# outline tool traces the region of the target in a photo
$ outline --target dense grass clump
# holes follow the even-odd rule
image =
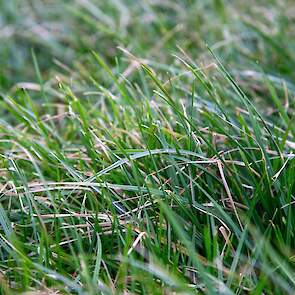
[[[295,294],[295,251],[295,170],[294,77],[295,55],[294,2],[290,1],[198,1],[73,0],[69,1],[13,0],[0,2],[0,213],[0,294],[277,294]]]

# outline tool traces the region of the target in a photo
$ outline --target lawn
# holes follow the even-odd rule
[[[295,3],[291,0],[232,1],[225,0],[1,0],[0,5],[0,295],[111,294],[295,294],[295,54]]]

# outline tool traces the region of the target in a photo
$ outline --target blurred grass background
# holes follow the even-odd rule
[[[295,48],[294,16],[295,6],[293,1],[237,1],[203,0],[199,1],[187,0],[182,1],[156,0],[132,1],[113,0],[109,1],[99,0],[71,0],[67,1],[33,0],[11,0],[0,2],[0,86],[2,90],[11,90],[16,83],[36,80],[36,74],[33,64],[31,50],[34,50],[43,78],[47,81],[62,69],[56,64],[55,59],[70,67],[72,73],[80,75],[82,67],[92,67],[89,58],[92,50],[99,52],[116,68],[114,56],[119,59],[123,55],[118,46],[126,48],[135,55],[167,67],[172,67],[175,60],[171,55],[178,52],[177,46],[189,53],[192,59],[198,62],[206,62],[208,58],[207,44],[219,53],[224,63],[229,65],[232,70],[238,71],[247,68],[253,68],[257,62],[265,73],[290,79],[294,78],[293,68],[295,64],[294,54]]]

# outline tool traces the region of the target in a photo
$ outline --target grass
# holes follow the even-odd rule
[[[244,1],[105,1],[83,0],[70,1],[13,0],[0,2],[0,226],[0,294],[265,294],[295,294],[294,233],[295,172],[294,79],[294,4],[290,1],[251,1],[250,5]]]

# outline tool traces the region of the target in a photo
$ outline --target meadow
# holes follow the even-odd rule
[[[295,289],[295,74],[295,3],[291,0],[232,1],[223,0],[0,0],[0,294],[52,295],[69,294],[295,294]]]

